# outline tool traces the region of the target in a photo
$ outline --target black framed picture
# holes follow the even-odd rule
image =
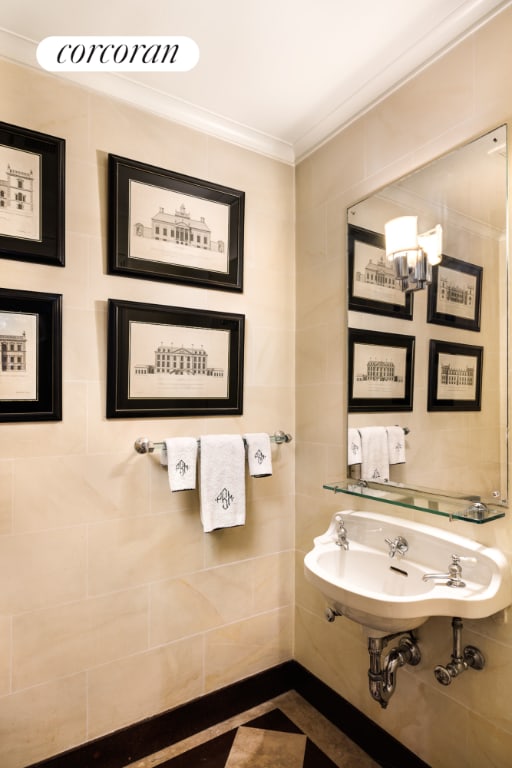
[[[107,414],[107,418],[142,417],[228,415],[240,415],[243,411],[244,315],[168,306],[139,303],[109,299],[108,307]]]
[[[244,214],[245,192],[110,154],[109,159],[109,272],[127,276],[184,283],[201,287],[243,292]]]
[[[413,316],[413,296],[411,292],[404,292],[395,276],[394,267],[386,258],[384,235],[349,224],[348,231],[348,276],[349,294],[348,301],[349,309],[411,320]]]
[[[429,350],[429,368],[428,411],[476,411],[481,410],[482,369],[483,361],[483,347],[436,340],[431,340]]]
[[[5,289],[0,289],[0,422],[11,422],[61,420],[62,416],[62,295]]]
[[[414,354],[415,346],[415,337],[406,335],[348,328],[348,364],[349,376],[348,399],[348,412],[357,412],[411,411],[413,407]]]
[[[441,263],[432,268],[432,283],[428,288],[427,317],[427,322],[442,325],[475,331],[480,331],[481,300],[483,268],[455,258],[443,255]]]
[[[56,266],[65,266],[65,143],[63,139],[0,122],[0,257]]]

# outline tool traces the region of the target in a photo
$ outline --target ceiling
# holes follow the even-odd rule
[[[186,35],[199,45],[200,57],[197,66],[188,72],[118,73],[67,73],[62,75],[93,89],[127,101],[149,111],[293,164],[408,78],[509,4],[512,0],[359,0],[355,3],[344,0],[153,0],[146,8],[133,0],[90,0],[79,4],[66,0],[4,2],[0,12],[0,53],[5,57],[37,68],[36,47],[43,38],[55,35]]]

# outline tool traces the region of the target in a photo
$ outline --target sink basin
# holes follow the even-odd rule
[[[504,554],[499,549],[487,547],[473,540],[423,524],[390,516],[361,511],[343,511],[334,515],[325,534],[314,539],[314,547],[304,558],[305,577],[320,590],[334,610],[363,625],[366,629],[385,634],[415,629],[432,616],[438,615],[475,619],[489,616],[512,604],[512,581],[510,567]],[[447,573],[454,554],[460,556],[464,586],[447,586],[448,579],[423,580],[424,573]],[[407,540],[408,550],[403,556],[390,557],[390,546],[385,540],[395,540],[399,535]],[[347,533],[348,551],[337,545],[336,516],[342,516]]]

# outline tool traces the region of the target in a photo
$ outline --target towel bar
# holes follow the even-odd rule
[[[156,442],[152,442],[149,438],[143,437],[139,437],[134,444],[135,451],[140,454],[151,453],[156,449],[162,448],[164,441]],[[288,443],[292,441],[292,435],[281,430],[277,430],[274,434],[270,435],[270,440],[278,444],[283,443]]]

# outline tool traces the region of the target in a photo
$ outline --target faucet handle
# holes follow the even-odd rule
[[[462,556],[455,553],[451,555],[452,560],[452,564],[458,564],[462,563],[475,564],[477,563],[477,558],[470,556]]]
[[[400,558],[405,555],[409,548],[407,540],[399,535],[394,538],[396,539],[385,538],[385,542],[389,545],[389,556],[394,558],[397,553]]]
[[[334,518],[336,525],[336,537],[335,541],[337,545],[342,547],[347,550],[349,547],[347,536],[347,531],[341,514],[337,513]]]

